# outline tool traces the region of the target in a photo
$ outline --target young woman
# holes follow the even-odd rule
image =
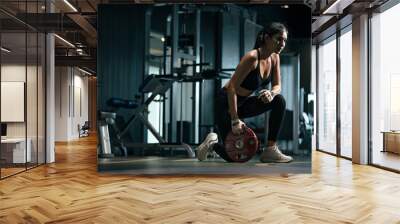
[[[293,160],[292,157],[283,154],[278,148],[276,142],[282,123],[286,106],[285,99],[279,94],[281,90],[280,58],[279,55],[285,46],[287,40],[288,32],[287,28],[281,23],[271,23],[258,33],[254,49],[246,53],[238,65],[232,77],[227,83],[219,92],[215,104],[215,117],[216,125],[223,142],[230,131],[235,134],[239,134],[243,132],[243,127],[245,124],[242,119],[262,114],[268,111],[271,111],[269,122],[268,143],[260,158],[260,162],[289,162]],[[197,150],[197,156],[200,161],[205,160],[210,152],[215,151],[220,157],[229,162],[232,162],[226,152],[223,144],[218,144],[218,135],[211,132]],[[262,89],[257,96],[252,96],[253,92],[271,82],[272,82],[272,90]]]

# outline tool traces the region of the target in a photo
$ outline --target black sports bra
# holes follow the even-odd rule
[[[258,59],[256,68],[249,73],[243,81],[240,86],[246,89],[251,91],[255,91],[257,89],[261,86],[264,86],[271,82],[272,78],[272,74],[269,74],[268,78],[267,79],[263,81],[260,72],[260,68],[259,64],[260,58],[260,53],[258,49],[257,50]]]

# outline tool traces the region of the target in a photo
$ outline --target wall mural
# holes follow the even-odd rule
[[[278,173],[311,173],[311,136],[313,132],[313,96],[311,92],[311,9],[305,5],[290,5],[286,7],[275,5],[192,4],[129,5],[99,5],[98,18],[98,96],[97,100],[98,114],[98,171],[105,172],[140,174],[255,174]]]

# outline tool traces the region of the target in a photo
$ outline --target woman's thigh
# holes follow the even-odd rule
[[[272,103],[265,103],[260,99],[256,96],[252,96],[248,97],[242,102],[238,105],[238,116],[241,118],[246,118],[256,116],[261,114],[272,109]]]

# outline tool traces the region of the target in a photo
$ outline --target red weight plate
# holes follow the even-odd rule
[[[258,141],[257,137],[251,128],[245,127],[244,133],[240,135],[235,135],[231,132],[228,134],[225,140],[225,150],[227,153],[230,159],[231,159],[235,162],[242,162],[240,163],[246,162],[252,158],[255,155],[258,148]]]

